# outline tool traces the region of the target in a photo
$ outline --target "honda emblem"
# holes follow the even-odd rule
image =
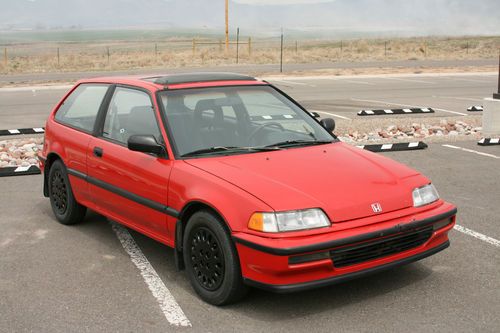
[[[382,205],[381,207],[380,203],[375,203],[371,204],[371,205],[373,212],[378,213],[382,212]]]

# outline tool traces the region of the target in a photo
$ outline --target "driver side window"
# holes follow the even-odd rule
[[[121,87],[117,87],[110,103],[105,119],[102,136],[126,145],[131,135],[153,135],[161,143],[161,136],[153,107],[149,95],[145,92],[134,89],[125,88]]]

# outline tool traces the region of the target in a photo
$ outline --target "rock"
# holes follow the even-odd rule
[[[386,138],[390,138],[391,136],[390,134],[385,131],[382,131],[380,134],[381,137]]]
[[[22,150],[23,149],[28,152],[28,151],[32,151],[33,149],[36,145],[33,143],[29,143],[31,144],[25,144],[22,146]]]
[[[451,136],[455,136],[459,134],[457,131],[450,131],[448,134]]]
[[[442,131],[442,128],[439,126],[431,126],[429,130],[431,134],[432,133],[437,133],[438,131]]]

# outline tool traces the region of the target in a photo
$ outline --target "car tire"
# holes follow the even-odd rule
[[[187,273],[191,284],[202,300],[214,305],[224,305],[236,302],[246,295],[247,288],[243,283],[238,255],[229,235],[219,217],[209,211],[200,211],[193,214],[188,221],[184,234],[183,249],[183,255]]]
[[[56,218],[61,224],[68,225],[72,225],[81,222],[85,216],[86,212],[86,207],[77,202],[73,194],[66,169],[61,160],[57,160],[52,163],[49,171],[48,180],[49,198],[53,212]]]

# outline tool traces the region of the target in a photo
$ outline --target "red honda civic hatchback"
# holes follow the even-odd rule
[[[331,119],[318,120],[287,95],[269,83],[243,75],[223,73],[197,73],[149,77],[100,78],[79,81],[54,109],[47,122],[43,150],[39,157],[44,176],[44,195],[48,197],[57,220],[65,225],[81,222],[88,208],[173,248],[177,267],[186,270],[192,286],[204,301],[218,305],[238,301],[251,286],[278,292],[299,291],[324,286],[409,263],[433,255],[449,246],[448,233],[455,223],[456,207],[442,200],[429,180],[418,172],[384,157],[340,142],[333,133],[335,122]]]

